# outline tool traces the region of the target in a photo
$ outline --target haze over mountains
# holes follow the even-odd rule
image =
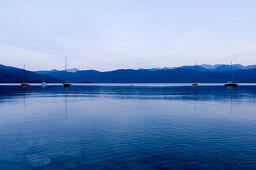
[[[231,66],[232,65],[220,64],[211,65],[205,64],[201,64],[203,65],[198,65],[197,68],[198,69],[202,71],[226,71],[239,70],[252,69],[256,68],[256,65],[252,65],[244,66],[240,64],[235,64]],[[194,70],[194,66],[183,66],[179,67],[172,67],[175,68],[191,68],[189,69],[193,68]],[[163,68],[162,69],[170,69],[172,68]],[[157,68],[151,68],[155,70],[156,70]],[[161,68],[158,68],[159,69],[161,69]]]
[[[62,82],[67,81],[77,83],[190,83],[195,81],[201,83],[223,83],[232,80],[232,69],[234,76],[234,81],[242,83],[256,83],[256,65],[245,66],[238,64],[233,65],[232,67],[229,65],[217,64],[219,65],[206,65],[188,66],[184,66],[173,68],[163,68],[141,69],[136,70],[130,69],[122,69],[118,70],[101,72],[96,70],[88,70],[68,69],[66,73],[64,70],[60,71],[56,70],[46,71],[35,71],[37,72],[25,71],[25,72],[21,69],[0,65],[0,83],[19,83],[23,81],[33,83],[39,83],[43,81],[43,74],[45,78],[45,81],[50,83],[57,82]],[[23,80],[23,71],[24,73],[25,80]]]
[[[252,65],[244,66],[240,64],[235,64],[231,66],[232,65],[220,64],[211,65],[205,64],[201,64],[203,65],[197,65],[197,69],[201,70],[202,71],[224,71],[239,70],[252,69],[256,68],[256,65]],[[185,68],[194,69],[194,66],[182,66],[178,67],[173,67],[155,68],[145,69],[141,68],[137,70],[150,70],[154,71],[159,70],[165,70],[179,68]],[[81,70],[74,68],[70,68],[72,69],[67,69],[67,72],[73,72],[73,73]],[[35,71],[38,73],[44,73],[58,71],[60,70],[55,70],[47,71]],[[65,70],[61,70],[59,71],[63,71]]]

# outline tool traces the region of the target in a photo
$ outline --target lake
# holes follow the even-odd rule
[[[13,85],[0,85],[0,92],[0,169],[238,169],[242,168],[247,169],[256,167],[256,85],[245,84],[235,88],[227,88],[222,85],[204,84],[203,86],[193,87],[188,84],[135,84],[134,88],[127,84],[76,84],[67,89],[55,84],[44,87],[34,85],[26,88]]]

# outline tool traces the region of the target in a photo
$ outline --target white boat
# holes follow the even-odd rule
[[[43,73],[43,83],[42,81],[41,86],[47,86],[47,83],[45,81],[45,75]]]
[[[42,82],[41,85],[42,86],[47,86],[47,83],[46,82]]]

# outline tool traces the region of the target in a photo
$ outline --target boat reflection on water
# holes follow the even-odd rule
[[[232,115],[233,111],[233,93],[235,93],[236,88],[234,88],[231,86],[230,85],[227,89],[229,94],[230,94],[230,98],[229,96],[230,100],[230,112]]]
[[[194,102],[194,110],[196,114],[197,109],[197,105],[196,107],[197,101],[197,86],[194,86],[193,91],[194,89],[194,100],[193,98]]]
[[[67,101],[68,103],[67,99],[67,95],[68,91],[67,92],[68,88],[66,88],[65,91],[65,96],[64,94],[65,103],[64,101],[65,107],[65,115],[66,121],[68,118],[68,114]]]

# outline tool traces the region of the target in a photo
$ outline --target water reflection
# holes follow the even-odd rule
[[[248,98],[253,98],[256,96],[255,89],[256,86],[241,86],[237,88],[229,88],[220,86],[186,87],[187,86],[179,87],[149,87],[137,86],[133,88],[119,86],[121,87],[101,86],[75,86],[68,89],[63,88],[60,86],[47,86],[49,87],[32,86],[25,88],[14,86],[0,86],[0,99],[5,99],[11,97],[29,95],[49,95],[54,94],[61,95],[59,94],[73,95],[84,95],[85,97],[98,95],[122,97],[133,98],[143,98],[162,99],[187,100],[191,100],[192,96],[195,100],[210,100],[211,98],[216,99],[225,99],[230,98],[229,96],[231,92],[234,93],[232,97],[237,99]]]
[[[196,104],[197,100],[197,86],[193,86],[194,94],[194,109],[196,114],[196,108],[197,110],[196,106],[197,102]]]
[[[230,101],[230,107],[231,113],[232,115],[233,109],[233,88],[231,88],[230,91],[230,96],[231,94]]]
[[[0,86],[0,144],[1,148],[0,157],[0,169],[104,169],[193,169],[254,168],[256,164],[256,117],[255,113],[256,105],[256,86],[241,86],[234,89],[218,86],[193,87],[189,86],[175,87],[136,86],[132,88],[124,86],[75,86],[65,89],[60,86],[48,86],[44,88],[37,86],[31,86],[27,88]]]
[[[64,96],[65,100],[65,113],[66,121],[68,119],[68,115],[67,104],[67,92],[68,88],[65,88],[65,98]]]
[[[23,100],[24,112],[26,108],[26,94],[25,90],[27,90],[23,87],[22,86],[23,92]]]

